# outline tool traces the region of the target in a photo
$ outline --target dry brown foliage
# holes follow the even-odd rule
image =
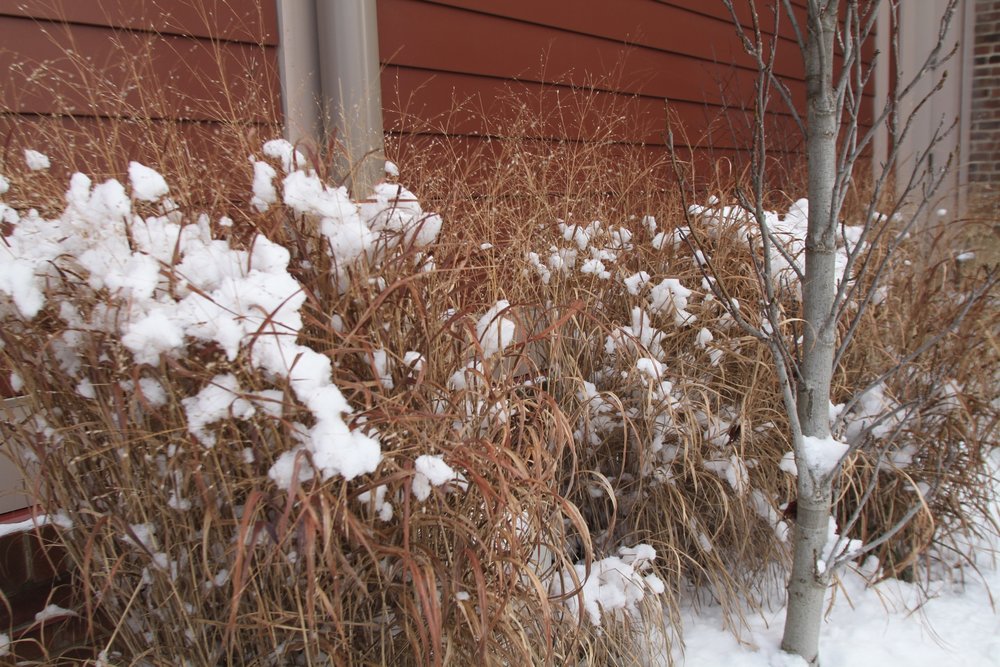
[[[182,402],[220,373],[234,373],[249,397],[271,388],[241,355],[231,362],[213,345],[192,344],[185,356],[140,366],[113,336],[86,335],[78,348],[83,375],[63,371],[55,341],[74,333],[52,306],[29,321],[16,321],[5,302],[0,360],[19,376],[38,421],[3,425],[3,436],[25,444],[21,458],[42,511],[67,515],[74,527],[58,531],[72,559],[89,643],[116,664],[196,665],[339,664],[632,664],[643,657],[633,634],[663,623],[666,635],[679,641],[679,604],[692,597],[725,605],[735,631],[746,608],[767,598],[787,558],[782,509],[793,498],[794,480],[777,467],[790,444],[768,350],[742,332],[704,284],[705,273],[685,241],[656,247],[643,216],[654,215],[665,234],[690,224],[710,257],[715,279],[751,313],[760,296],[750,250],[737,223],[712,231],[686,215],[683,202],[717,194],[724,202],[740,182],[728,167],[693,179],[701,189],[682,193],[667,157],[617,141],[619,117],[600,104],[557,110],[561,123],[610,118],[591,142],[523,140],[554,119],[538,117],[533,100],[511,99],[517,112],[474,150],[448,143],[388,150],[401,167],[400,181],[446,220],[442,235],[431,248],[401,247],[350,268],[350,287],[340,292],[315,221],[279,205],[259,214],[244,203],[203,194],[231,190],[236,175],[250,188],[249,154],[258,153],[261,136],[225,113],[214,155],[226,169],[188,170],[185,145],[141,106],[133,109],[148,145],[165,146],[166,153],[141,157],[164,174],[189,218],[205,211],[216,232],[239,244],[258,231],[292,251],[291,271],[307,292],[301,340],[334,361],[334,381],[353,406],[352,427],[379,434],[384,458],[376,473],[353,480],[308,481],[285,493],[267,478],[272,462],[294,442],[295,423],[311,419],[287,387],[278,387],[283,414],[220,422],[215,447],[207,448],[190,435]],[[884,392],[906,409],[889,436],[871,437],[846,468],[838,502],[842,520],[863,504],[852,538],[874,539],[928,490],[926,509],[878,553],[887,572],[915,574],[930,546],[945,544],[983,510],[984,454],[996,441],[998,336],[995,291],[973,307],[956,330],[885,381]],[[980,275],[954,275],[949,260],[910,262],[905,250],[895,259],[883,302],[870,310],[837,373],[835,396],[843,402],[942,329]],[[638,543],[654,545],[665,594],[646,601],[641,618],[607,614],[599,630],[571,610],[578,595],[553,593],[552,578]],[[635,365],[650,349],[619,329],[630,325],[632,309],[648,306],[648,291],[632,294],[621,280],[642,270],[655,282],[672,277],[691,290],[692,324],[677,324],[670,310],[654,315],[671,401]],[[558,225],[602,221],[602,243],[611,243],[610,227],[632,233],[607,263],[610,278],[551,268],[547,282],[527,254],[573,247]],[[22,172],[9,154],[1,170],[13,183],[5,202],[57,216],[66,184],[49,173]],[[467,478],[467,489],[435,489],[425,503],[413,498],[414,460],[424,454],[440,455]],[[478,317],[502,298],[520,334],[499,357],[486,358],[474,332]],[[106,161],[123,169],[132,156],[117,139],[133,121],[109,125]],[[73,137],[56,128],[35,138],[35,149],[70,155]],[[107,291],[81,289],[68,297],[84,313],[108,300]],[[140,378],[156,379],[167,391],[167,403],[154,407],[136,387]],[[383,488],[395,511],[387,522],[361,496]],[[391,363],[392,385],[380,379],[374,352],[385,351]],[[157,552],[140,546],[136,526],[154,527]],[[478,360],[461,389],[454,388],[454,373]],[[422,369],[403,361],[408,350],[425,356]],[[795,336],[795,303],[788,303],[788,336]],[[82,376],[94,386],[93,399],[77,391]],[[237,221],[231,231],[216,225],[223,215]],[[609,354],[605,341],[616,334],[622,342]],[[697,344],[702,327],[714,335],[708,344]],[[791,197],[775,189],[776,206]]]

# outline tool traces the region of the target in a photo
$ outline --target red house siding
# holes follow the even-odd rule
[[[541,104],[549,121],[531,130],[537,140],[585,139],[600,131],[602,108],[626,117],[617,141],[665,153],[666,99],[674,121],[684,128],[676,134],[681,149],[717,157],[732,155],[748,146],[745,116],[739,109],[751,98],[756,71],[738,41],[728,12],[719,0],[378,0],[385,127],[401,148],[422,146],[435,139],[457,146],[479,143],[512,115],[511,99],[518,95]],[[163,150],[149,135],[119,123],[110,135],[108,120],[141,106],[154,127],[171,127],[205,169],[213,168],[206,153],[218,140],[218,118],[238,117],[251,133],[272,134],[281,109],[277,67],[277,14],[274,0],[94,0],[0,0],[0,65],[9,75],[0,79],[0,135],[5,141],[5,167],[25,146],[51,151],[57,148],[33,145],[56,129],[71,140],[55,158],[57,168],[84,169],[96,175],[120,173],[123,165],[103,165],[106,146],[114,142],[117,153],[155,163]],[[804,95],[803,72],[790,21],[779,21],[778,71],[800,105]],[[771,120],[775,137],[795,137],[789,115],[777,105]],[[773,150],[796,152],[800,146],[791,138]],[[144,94],[128,85],[137,78],[150,84]],[[748,10],[737,2],[741,20],[749,26]],[[478,113],[453,113],[463,103]],[[588,97],[580,87],[593,86],[599,94]],[[586,100],[592,113],[576,113]]]
[[[403,157],[432,145],[452,156],[474,149],[512,119],[515,97],[535,103],[546,122],[522,130],[541,141],[586,140],[602,132],[611,114],[624,118],[613,138],[625,147],[666,155],[667,99],[681,153],[710,159],[737,156],[750,145],[742,106],[751,98],[756,71],[738,41],[729,14],[719,0],[378,0],[384,127]],[[276,135],[281,106],[277,62],[277,10],[273,0],[0,0],[0,95],[0,174],[23,168],[22,148],[34,148],[52,155],[55,181],[62,184],[70,171],[81,170],[97,178],[121,176],[130,158],[159,166],[181,145],[194,184],[217,183],[219,171],[229,172],[246,139],[252,143]],[[777,71],[801,106],[804,90],[802,67],[790,21],[779,22]],[[772,155],[799,150],[791,119],[778,105],[770,120],[773,137],[789,138],[772,146]],[[221,132],[220,119],[236,119],[242,124],[241,136]],[[239,176],[224,197],[235,200],[245,195],[246,180]],[[750,25],[745,3],[737,3],[744,25]]]
[[[265,130],[272,135],[280,114],[280,88],[277,72],[277,20],[274,2],[251,0],[109,0],[81,2],[77,0],[0,0],[0,68],[8,74],[0,79],[0,135],[3,139],[2,165],[8,174],[19,165],[21,148],[34,148],[51,154],[55,175],[78,169],[99,178],[121,174],[130,158],[156,165],[167,149],[157,134],[183,143],[195,171],[214,169],[209,152],[219,140],[220,119],[239,118],[249,133]],[[109,164],[110,153],[121,156]],[[58,141],[43,142],[57,135]]]
[[[586,139],[599,130],[600,113],[574,116],[573,110],[588,101],[627,116],[618,141],[665,154],[666,99],[674,119],[683,129],[675,138],[683,152],[729,158],[750,145],[745,114],[741,109],[752,97],[757,71],[737,39],[730,15],[721,2],[694,0],[501,0],[378,0],[380,51],[384,66],[382,89],[386,131],[399,142],[400,152],[435,141],[456,145],[480,142],[512,115],[511,99],[518,94],[540,106],[548,121],[532,129],[534,139]],[[797,106],[802,109],[805,91],[802,64],[791,23],[783,18],[779,25],[777,72],[789,87]],[[791,117],[778,101],[771,119],[772,137],[790,137],[788,143],[774,142],[775,153],[799,151]],[[595,96],[580,92],[579,87],[593,86],[600,93]],[[738,3],[744,25],[751,25],[743,3]],[[463,104],[474,113],[455,112]],[[762,13],[763,24],[773,21]],[[560,113],[553,113],[558,100]]]

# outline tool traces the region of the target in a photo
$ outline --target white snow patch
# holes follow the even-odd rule
[[[83,378],[76,386],[76,390],[77,394],[84,398],[92,400],[96,398],[96,391],[91,381],[87,378]]]
[[[272,465],[268,472],[268,476],[280,489],[290,490],[295,484],[310,480],[314,477],[314,473],[303,452],[303,448],[299,447],[282,453]]]
[[[489,358],[502,351],[514,340],[516,325],[513,320],[503,317],[499,314],[509,309],[510,305],[507,300],[498,300],[479,320],[476,326],[476,333],[485,358]]]
[[[216,443],[216,435],[207,430],[208,426],[225,418],[248,419],[254,415],[255,409],[252,403],[242,397],[237,378],[231,374],[215,376],[196,396],[183,399],[182,401],[188,421],[188,429],[205,447],[213,447]]]
[[[862,394],[848,414],[840,414],[839,418],[847,423],[843,434],[847,442],[856,443],[867,435],[877,439],[883,438],[891,434],[900,422],[899,405],[891,396],[886,395],[884,384],[878,384]]]
[[[779,463],[779,469],[795,477],[798,475],[798,470],[793,450],[785,453]]]
[[[160,407],[166,404],[167,400],[166,391],[160,382],[153,378],[144,377],[139,379],[139,389],[145,399],[152,407]]]
[[[816,562],[817,572],[822,575],[832,566],[836,565],[837,561],[847,560],[859,554],[864,546],[862,541],[843,537],[839,534],[836,520],[832,515],[829,519],[826,542]]]
[[[985,528],[984,534],[995,536],[976,545],[969,562],[976,562],[977,572],[952,570],[949,578],[931,580],[927,594],[922,593],[923,585],[888,578],[872,585],[871,578],[877,570],[877,562],[857,569],[850,567],[838,574],[838,584],[828,589],[819,646],[823,667],[937,667],[944,665],[995,667],[1000,664],[1000,636],[997,632],[996,591],[1000,590],[1000,570],[997,566],[995,531]],[[683,628],[683,644],[664,634],[657,626],[636,628],[640,644],[636,647],[637,663],[646,667],[665,667],[669,664],[697,666],[758,667],[803,667],[804,660],[781,652],[780,647],[786,608],[750,603],[757,610],[743,614],[738,639],[731,630],[731,619],[720,605],[688,599],[680,609],[680,624]],[[784,586],[779,582],[773,592],[776,600],[784,597]],[[993,461],[1000,460],[997,449]],[[667,618],[668,628],[675,620]]]
[[[35,614],[35,623],[43,623],[49,620],[59,618],[74,617],[78,616],[77,612],[59,606],[55,604],[50,604]]]
[[[728,482],[735,492],[740,496],[745,495],[749,487],[749,474],[747,466],[743,459],[734,453],[729,459],[717,460],[708,460],[704,461],[704,467]]]
[[[27,531],[50,523],[49,519],[47,515],[40,515],[36,517],[27,519],[17,522],[0,523],[0,538],[8,535]]]
[[[358,496],[358,500],[365,504],[370,504],[378,515],[381,521],[386,522],[391,521],[394,511],[393,505],[385,499],[388,490],[386,485],[378,485],[375,490],[374,496],[370,491],[361,492]]]
[[[304,155],[294,148],[292,144],[286,140],[282,139],[276,139],[266,142],[263,146],[263,151],[266,156],[280,160],[283,170],[286,174],[291,172],[295,169],[300,169],[304,167],[306,160]]]
[[[140,364],[155,365],[159,363],[160,355],[182,347],[184,343],[184,331],[180,323],[165,309],[157,309],[127,327],[127,331],[122,337],[122,344],[132,352],[136,362]]]
[[[823,438],[818,438],[811,436],[803,436],[803,445],[802,458],[811,472],[815,475],[822,476],[828,475],[834,471],[842,458],[849,451],[849,446],[845,443],[839,441],[830,436]]]
[[[465,478],[445,462],[441,456],[427,455],[421,455],[414,461],[415,474],[412,481],[411,490],[414,496],[421,502],[426,500],[431,492],[431,487],[439,487],[451,483],[456,483],[461,489],[466,486]]]
[[[386,350],[380,348],[372,351],[372,359],[379,384],[386,390],[392,390],[394,387],[391,371],[392,365],[391,361]]]
[[[687,311],[688,300],[692,294],[691,290],[683,287],[678,279],[667,278],[663,280],[651,289],[649,297],[650,309],[654,312],[665,314],[672,314],[676,325],[690,324],[696,317]]]
[[[132,160],[129,164],[128,173],[134,199],[152,202],[157,201],[169,193],[169,188],[163,176],[153,169]]]
[[[276,170],[268,163],[263,161],[254,161],[253,165],[254,169],[251,204],[258,212],[265,212],[273,204],[278,203],[278,195],[273,181],[277,174]]]
[[[426,358],[420,353],[416,351],[407,351],[404,355],[403,360],[403,364],[408,368],[411,375],[418,374],[422,371],[426,364]]]
[[[660,595],[666,590],[663,582],[653,574],[645,574],[657,556],[652,546],[641,544],[633,548],[623,547],[619,549],[619,555],[609,557],[593,562],[588,576],[586,565],[582,563],[575,564],[572,572],[563,572],[552,581],[551,590],[554,595],[562,595],[576,591],[565,601],[572,613],[588,619],[594,626],[601,626],[604,617],[613,617],[624,614],[634,621],[639,619],[639,605],[647,595]]]
[[[714,340],[714,337],[710,330],[706,328],[701,328],[697,334],[695,344],[701,349],[706,349],[708,344]]]
[[[51,165],[49,157],[43,153],[30,149],[24,149],[24,155],[25,161],[28,168],[33,171],[37,171],[49,169]]]
[[[361,218],[373,233],[384,235],[389,246],[394,247],[399,244],[425,247],[436,241],[443,223],[439,215],[425,213],[413,193],[395,183],[379,183],[374,186],[372,196],[360,204],[359,211]]]
[[[644,271],[640,271],[624,279],[624,283],[630,295],[637,296],[641,291],[650,281],[650,275]]]
[[[602,280],[608,280],[611,274],[606,268],[604,263],[599,258],[593,258],[586,261],[582,264],[580,269],[581,273],[592,275]]]

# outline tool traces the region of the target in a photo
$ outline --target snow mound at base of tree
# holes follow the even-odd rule
[[[821,629],[820,656],[822,667],[938,667],[942,665],[960,665],[964,667],[997,667],[1000,663],[1000,607],[993,607],[1000,592],[1000,540],[990,526],[982,526],[982,533],[993,537],[968,546],[970,559],[977,569],[956,567],[930,583],[928,595],[924,596],[918,586],[890,578],[871,586],[867,582],[875,569],[846,570],[840,574],[840,586],[833,586],[828,592],[825,609],[829,610]],[[801,658],[781,652],[780,645],[786,610],[776,606],[762,614],[746,613],[747,627],[737,640],[726,626],[719,606],[687,606],[682,612],[684,650],[675,642],[668,643],[658,631],[649,633],[642,663],[648,667],[667,666],[670,653],[675,664],[696,667],[803,667],[807,664]],[[994,519],[1000,518],[1000,486],[994,476]],[[1000,447],[992,452],[994,471],[1000,471]],[[784,591],[775,591],[773,600],[782,600]]]

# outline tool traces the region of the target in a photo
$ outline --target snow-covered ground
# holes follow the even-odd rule
[[[929,596],[923,596],[915,585],[890,579],[869,587],[859,572],[841,572],[841,585],[828,595],[828,614],[821,633],[820,656],[822,667],[1000,667],[1000,540],[995,538],[978,544],[972,549],[975,568],[955,569],[931,584]],[[799,667],[806,664],[800,658],[782,653],[779,648],[786,610],[778,607],[762,615],[747,614],[748,628],[741,633],[742,643],[724,628],[720,609],[702,606],[698,610],[686,609],[683,615],[685,649],[674,648],[674,663],[691,667]],[[1000,486],[994,487],[994,519],[1000,518],[1000,506],[997,502]],[[995,466],[1000,466],[1000,448],[992,453]]]
[[[852,572],[844,576],[842,589],[837,591],[821,635],[820,654],[823,667],[1000,667],[1000,610],[994,607],[1000,588],[1000,571],[994,567],[980,577],[968,572],[964,586],[940,583],[936,586],[932,597],[921,605],[920,596],[914,586],[894,580],[866,588],[862,579]],[[749,627],[742,644],[724,629],[719,611],[702,607],[698,614],[691,612],[684,615],[685,652],[675,651],[674,657],[678,664],[694,667],[799,667],[805,661],[779,652],[785,609],[780,609],[761,617],[748,616]]]

